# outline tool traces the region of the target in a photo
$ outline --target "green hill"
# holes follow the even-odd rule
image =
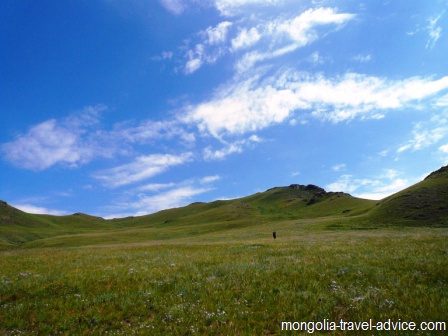
[[[379,224],[392,225],[423,226],[446,227],[448,224],[448,166],[445,166],[427,176],[424,180],[408,188],[386,198],[381,201],[369,215],[372,221]]]
[[[124,236],[131,235],[129,239],[138,241],[140,237],[150,236],[160,239],[173,238],[190,235],[199,235],[208,233],[297,219],[342,216],[353,216],[366,212],[373,206],[375,202],[356,198],[344,193],[325,192],[322,188],[312,185],[305,186],[293,184],[287,187],[278,187],[246,197],[232,200],[220,200],[207,203],[194,203],[183,207],[165,210],[150,215],[135,217],[130,217],[108,220],[79,213],[68,216],[34,215],[23,212],[10,206],[3,202],[0,208],[0,242],[4,245],[14,245],[18,246],[35,241],[32,245],[44,241],[49,242],[54,237],[94,234],[97,239],[107,241],[115,241],[114,235]]]
[[[59,235],[76,234],[108,229],[112,227],[103,219],[79,213],[67,216],[38,215],[26,213],[11,206],[4,201],[0,201],[0,247],[20,245],[30,241],[37,240]]]
[[[67,216],[35,215],[18,210],[4,202],[0,202],[0,248],[9,248],[15,246],[50,246],[67,243],[71,245],[129,243],[151,240],[173,239],[225,232],[231,230],[269,225],[273,227],[279,223],[294,221],[302,223],[315,222],[324,223],[328,229],[376,228],[382,226],[448,226],[448,165],[432,173],[424,180],[379,202],[357,198],[342,192],[327,192],[323,189],[314,185],[301,185],[295,184],[285,187],[277,187],[246,197],[230,200],[219,200],[207,203],[196,202],[187,206],[165,210],[145,216],[120,218],[109,220],[80,213]]]

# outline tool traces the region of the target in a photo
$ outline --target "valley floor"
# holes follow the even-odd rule
[[[210,235],[141,241],[136,244],[124,241],[114,245],[101,244],[86,246],[65,243],[63,238],[52,247],[7,250],[0,252],[0,335],[38,334],[95,335],[139,334],[144,335],[180,335],[199,334],[222,335],[256,335],[281,334],[280,322],[330,321],[388,321],[443,321],[448,324],[448,228],[387,228],[371,230],[331,230],[315,229],[319,224],[298,226],[294,221],[277,225],[273,224],[214,233]],[[433,335],[437,332],[415,331],[389,334]],[[325,334],[358,335],[359,331],[338,331]],[[271,238],[274,229],[278,239]]]

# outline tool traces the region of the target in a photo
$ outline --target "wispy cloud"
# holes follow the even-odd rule
[[[256,44],[261,38],[261,36],[256,27],[253,27],[249,29],[245,28],[240,29],[240,30],[237,36],[231,40],[231,49],[234,53],[234,51],[248,48]]]
[[[380,182],[369,179],[359,179],[355,178],[351,175],[345,174],[338,178],[338,180],[325,186],[328,191],[334,191],[336,192],[341,191],[349,193],[352,193],[361,187],[366,186],[378,185]]]
[[[60,121],[54,119],[48,120],[30,128],[28,132],[20,135],[12,142],[6,143],[1,146],[1,152],[7,160],[16,165],[28,169],[37,170],[37,171],[46,169],[56,164],[61,163],[72,167],[89,161],[96,156],[102,156],[107,157],[111,155],[114,149],[110,148],[107,150],[98,150],[99,145],[90,135],[90,131],[94,125],[99,124],[99,114],[107,108],[103,104],[91,107],[86,107],[80,113],[72,115]]]
[[[236,60],[235,68],[240,74],[253,68],[258,63],[276,58],[296,50],[315,41],[326,33],[317,31],[319,27],[326,27],[340,29],[344,24],[354,18],[356,14],[346,13],[339,13],[335,8],[319,8],[308,10],[291,18],[286,18],[282,16],[261,21],[254,19],[239,20],[234,23],[229,21],[222,22],[215,27],[209,27],[197,34],[201,41],[193,46],[187,49],[184,55],[187,59],[184,70],[185,74],[192,74],[205,64],[213,64],[221,57],[231,52]],[[236,26],[232,31],[232,36],[229,40],[230,29],[232,26]],[[231,3],[236,5],[235,1]]]
[[[184,127],[178,120],[170,119],[162,121],[145,120],[138,123],[126,121],[113,125],[111,129],[104,129],[100,121],[101,113],[107,110],[107,106],[101,105],[86,107],[79,112],[60,119],[50,119],[32,127],[24,134],[20,134],[12,141],[1,145],[0,152],[6,160],[17,166],[27,169],[39,171],[47,169],[58,164],[73,168],[89,162],[98,157],[107,158],[112,158],[118,155],[135,155],[132,145],[143,144],[161,145],[163,139],[167,141],[177,138],[180,145],[191,147],[194,143],[196,138],[194,133],[186,131]]]
[[[140,191],[144,191],[157,192],[161,190],[170,188],[175,186],[175,183],[150,183],[136,188],[136,190]]]
[[[415,178],[407,179],[397,177],[402,174],[392,169],[386,169],[384,174],[382,175],[371,178],[357,178],[352,175],[346,174],[340,176],[337,181],[327,185],[326,189],[330,191],[341,191],[349,193],[357,197],[378,200],[386,197],[404,189],[419,180]]]
[[[128,122],[124,122],[120,124],[115,125],[114,129],[108,132],[107,131],[107,136],[124,142],[145,144],[164,139],[168,139],[179,138],[184,144],[192,144],[195,140],[195,133],[187,132],[178,121],[174,120],[155,121],[147,120],[135,125],[133,125]]]
[[[448,153],[448,144],[446,144],[439,147],[440,152],[441,151],[444,153]]]
[[[344,163],[340,163],[342,164],[338,164],[332,167],[332,170],[337,171],[343,170],[346,166]]]
[[[195,178],[177,183],[172,182],[160,184],[149,184],[138,187],[127,192],[125,199],[118,202],[114,206],[110,206],[106,208],[109,213],[102,217],[106,218],[111,218],[122,217],[131,215],[136,216],[144,215],[166,209],[184,206],[194,201],[194,197],[208,192],[214,190],[213,184],[222,178],[218,175],[213,175],[200,178]]]
[[[214,176],[207,176],[199,180],[200,183],[203,184],[207,184],[215,182],[221,179],[221,176],[217,175],[212,175]]]
[[[181,0],[159,0],[162,5],[169,11],[177,15],[181,14],[186,8],[187,7],[185,1]]]
[[[201,43],[196,44],[194,48],[187,50],[185,56],[188,60],[183,71],[187,74],[191,74],[198,70],[204,63],[212,64],[226,52],[220,45],[226,42],[229,28],[233,25],[228,20],[220,23],[215,27],[209,27],[205,30],[199,32],[198,34],[202,40]]]
[[[296,50],[315,41],[321,36],[316,29],[321,26],[335,26],[339,29],[347,22],[353,19],[357,15],[349,13],[338,13],[336,9],[330,8],[319,8],[315,9],[310,9],[291,19],[278,18],[262,25],[257,26],[261,34],[257,39],[257,41],[264,37],[270,42],[258,48],[257,50],[246,53],[236,64],[236,68],[239,73],[244,72],[251,68],[258,63],[267,60],[279,57]]]
[[[206,161],[221,160],[234,153],[242,153],[245,148],[254,144],[255,143],[260,143],[265,141],[256,135],[252,135],[247,139],[238,140],[231,143],[225,143],[225,145],[222,149],[214,150],[210,146],[204,149],[203,157]]]
[[[400,153],[409,150],[414,150],[412,151],[420,150],[438,143],[440,141],[448,136],[448,117],[441,115],[434,115],[429,121],[416,123],[412,132],[412,138],[405,143],[399,146],[396,153]]]
[[[204,151],[204,159],[207,160],[221,160],[230,155],[234,153],[241,153],[243,152],[243,148],[241,144],[237,143],[233,143],[221,149],[217,150],[213,150],[209,147],[205,148]]]
[[[352,73],[333,78],[326,78],[322,74],[312,75],[290,71],[282,71],[273,76],[265,78],[260,74],[249,79],[243,80],[236,80],[219,88],[210,100],[188,107],[188,112],[184,118],[184,122],[196,124],[201,132],[208,132],[218,138],[226,134],[242,134],[259,130],[274,124],[281,123],[293,116],[295,110],[311,111],[311,116],[323,120],[329,120],[333,122],[339,122],[356,118],[380,118],[389,110],[411,107],[412,102],[419,102],[448,89],[448,76],[437,80],[415,77],[398,81]]]
[[[359,54],[353,57],[353,59],[354,61],[362,63],[367,63],[372,61],[373,59],[372,55],[368,54]]]
[[[107,186],[113,188],[138,182],[159,174],[174,166],[183,164],[189,161],[191,161],[193,156],[191,152],[190,152],[179,155],[165,154],[155,154],[137,157],[133,162],[113,168],[100,171],[94,174],[93,177],[103,182]]]
[[[263,7],[277,5],[285,1],[283,0],[214,0],[215,5],[222,15],[227,16],[232,16],[240,14],[245,10],[252,9],[256,6]]]
[[[166,209],[179,207],[185,205],[192,201],[192,197],[201,194],[205,193],[212,190],[212,188],[208,188],[191,186],[182,186],[151,196],[143,196],[137,201],[128,205],[137,211],[136,215],[142,215]]]
[[[10,204],[14,207],[25,212],[33,214],[48,214],[58,216],[62,216],[70,214],[67,211],[52,209],[47,208],[33,205],[29,204],[24,204],[18,203],[20,204]]]
[[[428,32],[429,36],[426,46],[427,49],[432,49],[435,45],[441,36],[442,34],[442,28],[439,26],[437,24],[440,19],[444,14],[444,12],[441,13],[441,14],[428,20],[429,22],[428,26],[426,28]]]

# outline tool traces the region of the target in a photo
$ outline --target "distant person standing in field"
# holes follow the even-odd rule
[[[276,232],[274,230],[273,234],[273,238],[276,239]]]

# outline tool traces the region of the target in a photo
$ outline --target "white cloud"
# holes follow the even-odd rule
[[[254,51],[246,53],[236,64],[235,67],[237,73],[242,73],[246,72],[254,67],[254,65],[263,61],[273,59],[294,51],[299,47],[293,43],[271,51]]]
[[[441,17],[443,16],[444,12],[443,13],[436,17],[431,18],[428,20],[429,22],[428,26],[426,28],[428,32],[429,36],[429,38],[426,45],[426,48],[432,49],[435,45],[441,36],[442,30],[441,26],[437,26],[437,24]]]
[[[253,142],[260,143],[265,141],[265,140],[256,135],[253,135],[249,137],[249,140]]]
[[[143,121],[136,125],[130,122],[115,124],[111,130],[101,129],[99,116],[106,108],[103,104],[91,107],[86,107],[81,111],[59,120],[51,119],[31,127],[27,133],[18,135],[13,141],[1,145],[0,150],[5,159],[18,166],[24,168],[39,171],[47,169],[55,165],[60,164],[73,168],[89,162],[98,157],[111,158],[117,155],[128,155],[133,152],[131,145],[135,143],[142,144],[153,144],[162,140],[170,140],[177,137],[181,144],[190,147],[195,141],[194,133],[186,131],[181,123],[177,120],[153,121],[149,120]]]
[[[210,45],[215,45],[220,44],[226,41],[227,37],[228,30],[232,25],[232,23],[228,21],[225,21],[220,23],[215,27],[209,27],[204,31],[199,34],[202,34],[205,38],[205,43],[209,44]]]
[[[185,56],[188,60],[184,69],[185,74],[191,74],[198,70],[204,63],[211,64],[216,62],[218,58],[222,56],[225,52],[225,51],[220,45],[226,42],[229,28],[233,25],[228,20],[220,23],[215,27],[209,27],[205,30],[199,32],[198,34],[201,38],[201,43],[196,44],[194,48],[187,50]]]
[[[437,106],[441,107],[445,107],[448,106],[448,94],[445,95],[441,97],[441,98],[437,100],[436,105]]]
[[[353,59],[358,62],[363,63],[367,63],[373,60],[373,57],[369,54],[359,54],[355,56],[354,55]]]
[[[316,9],[310,9],[291,19],[278,18],[259,27],[263,31],[257,41],[264,37],[268,37],[270,42],[267,49],[263,50],[262,48],[245,54],[236,64],[236,68],[239,73],[245,72],[251,68],[257,63],[285,55],[313,42],[319,38],[319,34],[316,29],[320,26],[335,25],[340,28],[347,22],[355,17],[355,14],[345,13],[337,13],[337,10],[332,8],[320,8]]]
[[[119,124],[115,126],[113,131],[109,132],[108,136],[123,141],[131,143],[138,143],[145,144],[152,141],[157,140],[178,138],[185,143],[189,144],[195,141],[195,134],[186,131],[179,122],[174,120],[156,121],[147,120],[142,122],[136,126],[130,125],[127,123]]]
[[[151,60],[157,61],[161,61],[167,59],[171,59],[173,56],[173,52],[162,51],[161,56],[155,56],[151,57]]]
[[[320,65],[325,63],[325,58],[320,55],[317,51],[313,53],[308,57],[308,61],[313,64],[316,65]]]
[[[397,178],[398,175],[402,175],[398,171],[391,169],[386,169],[383,175],[370,179],[363,179],[355,178],[351,175],[348,174],[340,176],[338,180],[326,186],[327,191],[341,191],[349,193],[356,197],[377,200],[382,199],[406,188],[412,184],[417,182],[419,179],[409,179]]]
[[[219,88],[210,100],[187,108],[188,112],[182,121],[196,124],[201,132],[208,132],[214,136],[219,137],[224,134],[240,134],[257,131],[271,125],[280,123],[293,116],[294,111],[299,110],[312,111],[311,115],[319,119],[338,122],[355,118],[382,118],[387,110],[398,109],[405,107],[412,107],[412,102],[420,102],[448,88],[448,76],[437,80],[415,77],[399,81],[394,81],[360,74],[350,73],[334,78],[326,78],[321,74],[311,76],[305,73],[298,73],[291,71],[284,71],[264,79],[259,75],[247,80],[237,80]]]
[[[150,196],[143,196],[137,201],[130,204],[129,203],[129,207],[134,209],[137,211],[136,215],[143,215],[166,209],[174,208],[186,205],[192,201],[192,197],[201,194],[205,193],[212,190],[212,188],[200,188],[193,186],[181,186],[156,195]]]
[[[287,118],[292,110],[298,107],[300,103],[291,91],[285,90],[278,90],[268,85],[264,85],[258,86],[256,79],[251,79],[228,87],[221,90],[211,101],[190,107],[191,112],[185,117],[185,122],[190,122],[197,123],[201,132],[207,131],[218,138],[220,132],[237,133],[244,133],[261,129],[271,124],[280,122]],[[233,145],[232,152],[238,149]]]
[[[10,204],[14,207],[25,212],[33,214],[47,214],[51,215],[60,216],[68,215],[68,212],[61,210],[50,209],[43,207],[36,206],[29,204]]]
[[[440,152],[441,151],[445,153],[448,153],[448,144],[445,145],[439,147]]]
[[[198,70],[202,65],[203,63],[202,56],[203,58],[203,46],[199,44],[199,45],[196,46],[196,51],[189,50],[187,53],[188,60],[185,66],[185,73],[187,74],[191,74]]]
[[[343,13],[337,13],[337,9],[329,8],[320,8],[316,9],[310,9],[290,19],[286,19],[282,16],[270,21],[260,21],[258,25],[250,27],[247,22],[254,22],[255,18],[239,21],[233,23],[229,21],[220,22],[216,27],[209,27],[197,34],[202,40],[192,48],[187,48],[185,55],[187,59],[184,70],[185,74],[192,74],[205,64],[213,64],[221,57],[229,52],[238,55],[235,68],[239,73],[249,70],[257,63],[287,54],[318,39],[320,35],[316,29],[321,26],[335,26],[340,29],[345,23],[354,18],[355,14]],[[239,52],[258,44],[263,39],[267,42],[262,44],[255,50],[245,53],[241,57]],[[233,25],[237,25],[238,33],[227,43],[229,30]],[[226,3],[237,5],[248,4],[248,1],[230,1]],[[251,3],[261,3],[264,1],[251,1]]]
[[[385,169],[385,174],[380,177],[385,178],[392,180],[396,178],[396,177],[401,174],[396,170],[392,169]]]
[[[188,152],[180,155],[164,154],[153,154],[136,158],[134,162],[113,168],[100,171],[93,175],[93,177],[102,181],[103,181],[106,186],[113,188],[141,181],[161,173],[173,166],[180,165],[192,160],[192,153]]]
[[[357,179],[353,178],[353,176],[348,174],[344,174],[336,181],[330,184],[326,185],[326,190],[331,191],[337,192],[341,191],[349,193],[353,193],[356,190],[363,186],[372,185],[378,185],[379,182],[368,179]]]
[[[199,180],[201,181],[198,181],[202,184],[207,184],[212,183],[221,179],[221,176],[217,175],[212,175],[214,176],[207,176]]]
[[[406,143],[402,145],[398,148],[397,153],[400,153],[411,149],[415,151],[431,146],[437,143],[448,136],[448,122],[447,118],[441,115],[434,115],[429,121],[425,122],[419,122],[415,124],[412,133],[412,138]]]
[[[159,0],[162,5],[169,11],[177,15],[181,14],[186,8],[186,4],[181,0]]]
[[[213,190],[212,184],[222,178],[218,174],[197,179],[190,179],[179,183],[149,184],[133,189],[134,191],[138,191],[138,194],[131,191],[125,194],[119,203],[113,206],[105,207],[109,213],[102,217],[107,218],[114,218],[128,216],[138,216],[162,210],[186,205],[194,201],[193,197]],[[111,210],[113,213],[109,214]]]
[[[233,143],[228,143],[224,142],[226,146],[218,150],[212,150],[210,146],[204,149],[204,155],[203,153],[204,160],[221,160],[230,155],[234,153],[242,153],[245,148],[250,147],[254,145],[254,143],[260,143],[266,141],[256,135],[249,136],[249,138],[232,142]]]
[[[243,149],[242,145],[239,143],[233,143],[219,150],[213,150],[209,147],[205,148],[204,151],[204,159],[207,160],[221,160],[225,158],[227,156],[234,153],[240,153],[244,150]]]
[[[89,137],[88,130],[99,122],[98,117],[100,112],[104,111],[106,107],[102,105],[84,108],[79,114],[75,114],[68,117],[61,121],[51,119],[32,127],[26,134],[21,134],[13,141],[2,145],[1,150],[6,159],[14,164],[27,169],[37,170],[37,171],[46,169],[56,164],[60,163],[72,166],[82,163],[86,163],[96,156],[109,157],[115,149],[111,148],[103,150],[99,150],[99,145],[95,140]]]
[[[152,183],[154,184],[147,184],[136,188],[136,190],[141,191],[147,191],[156,192],[160,190],[170,188],[175,186],[175,184],[173,183],[158,184]]]
[[[283,32],[290,36],[293,41],[297,42],[298,46],[303,46],[317,39],[318,35],[314,27],[331,24],[341,25],[355,17],[355,14],[343,13],[338,13],[334,8],[320,8],[316,9],[309,9],[293,19],[282,22],[276,22],[270,26],[271,30],[279,32]]]
[[[241,29],[239,33],[235,38],[231,40],[231,42],[232,48],[231,46],[232,51],[249,48],[250,47],[257,43],[261,38],[261,36],[258,31],[255,27],[252,27],[252,28],[248,30],[245,28]]]
[[[215,0],[214,2],[216,7],[222,15],[226,16],[230,16],[242,13],[242,10],[250,6],[268,6],[277,5],[285,0]]]
[[[339,171],[345,168],[347,166],[343,163],[339,164],[338,164],[332,167],[332,170],[337,171]]]
[[[401,179],[400,178],[393,180],[391,178],[391,182],[383,186],[376,189],[375,188],[375,192],[379,193],[384,194],[394,193],[399,191],[402,190],[410,185],[407,179]]]

